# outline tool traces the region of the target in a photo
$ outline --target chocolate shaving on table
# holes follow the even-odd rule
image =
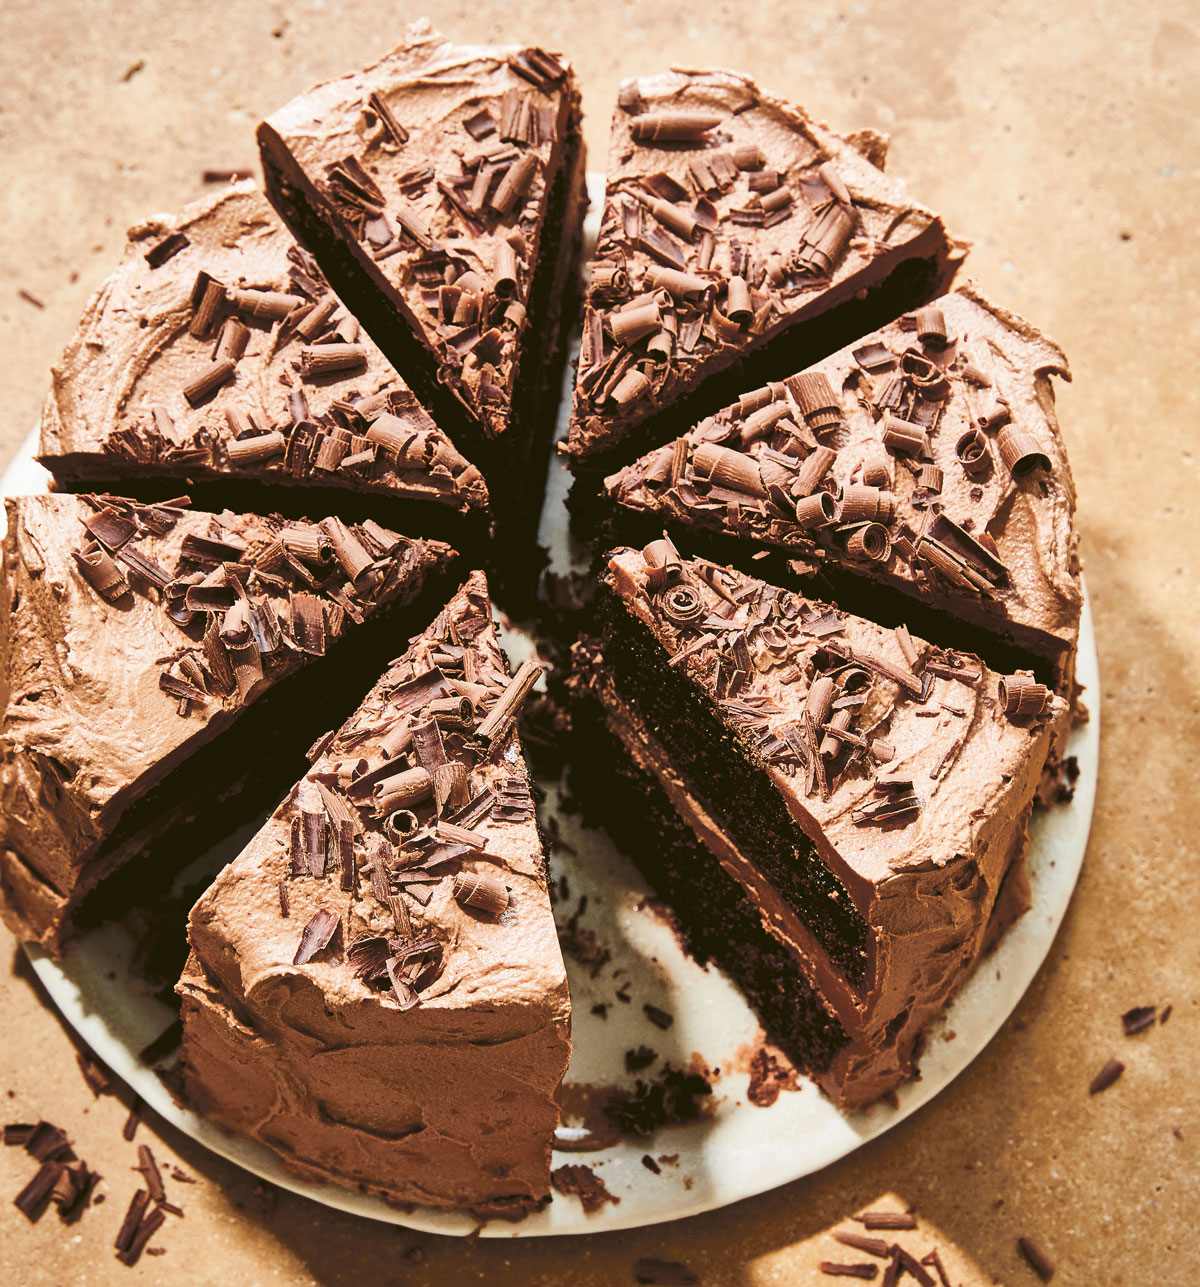
[[[1022,1256],[1033,1270],[1043,1282],[1050,1282],[1055,1272],[1055,1264],[1043,1247],[1032,1237],[1024,1235],[1017,1239],[1017,1246]]]
[[[1157,1016],[1157,1007],[1153,1005],[1133,1007],[1122,1015],[1122,1023],[1125,1036],[1135,1035],[1145,1030],[1154,1024]]]
[[[119,1251],[117,1258],[124,1264],[131,1267],[135,1265],[151,1239],[165,1221],[164,1205],[157,1205],[146,1212],[125,1248]]]
[[[881,1259],[887,1259],[890,1254],[890,1246],[884,1239],[872,1238],[852,1231],[834,1230],[831,1237],[844,1245],[877,1257]]]
[[[652,1257],[643,1257],[635,1261],[633,1268],[635,1283],[658,1287],[696,1287],[700,1282],[700,1277],[683,1263]],[[643,1160],[643,1164],[656,1173],[661,1173],[658,1165],[647,1155]]]
[[[818,1266],[821,1273],[828,1276],[847,1277],[865,1280],[872,1280],[879,1274],[879,1267],[868,1262],[852,1263],[821,1261]]]
[[[1122,1061],[1115,1058],[1110,1058],[1095,1076],[1089,1084],[1088,1093],[1093,1096],[1111,1087],[1123,1074],[1125,1067]]]
[[[909,1230],[918,1228],[915,1215],[911,1212],[867,1211],[851,1218],[869,1230]]]

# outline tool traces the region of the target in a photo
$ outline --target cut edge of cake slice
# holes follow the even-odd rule
[[[141,489],[146,499],[162,499],[186,480],[196,500],[214,507],[339,513],[345,519],[366,508],[382,520],[484,547],[489,518],[487,486],[479,469],[461,454],[328,285],[312,257],[295,242],[257,186],[247,181],[130,228],[124,261],[92,297],[73,336],[55,365],[41,421],[39,459],[61,485],[74,489]]]
[[[565,450],[576,473],[587,474],[667,440],[747,387],[788,374],[865,330],[945,291],[967,247],[948,234],[939,215],[914,201],[906,186],[881,171],[885,148],[874,132],[841,137],[800,107],[760,88],[751,78],[730,71],[677,71],[624,82],[614,114],[605,200],[597,246],[591,262],[571,426]]]
[[[17,935],[57,952],[75,927],[82,902],[95,892],[94,912],[120,912],[119,886],[135,902],[137,895],[112,876],[128,866],[127,880],[170,876],[288,782],[293,757],[350,704],[347,692],[357,666],[381,666],[394,652],[395,611],[425,608],[456,553],[444,543],[403,537],[375,523],[311,522],[187,508],[186,498],[150,505],[108,496],[42,495],[7,499],[3,601],[0,605],[0,797],[0,913]]]
[[[386,1200],[517,1215],[548,1195],[551,1139],[559,1115],[555,1095],[569,1059],[569,996],[550,904],[546,860],[514,722],[539,668],[528,662],[511,675],[492,622],[486,579],[474,572],[433,623],[385,672],[348,721],[314,748],[311,767],[239,857],[226,868],[192,910],[188,931],[192,954],[182,981],[185,1088],[191,1103],[212,1120],[268,1144],[294,1174],[381,1194]]]
[[[1053,377],[1070,379],[1066,358],[1055,344],[1028,322],[991,301],[969,281],[930,305],[871,332],[807,369],[759,389],[748,390],[734,403],[604,480],[608,538],[646,541],[665,526],[695,551],[812,592],[886,623],[905,622],[938,641],[966,647],[999,666],[1029,665],[1070,699],[1083,603],[1073,478],[1055,412]]]
[[[667,539],[611,553],[597,606],[596,633],[575,646],[572,679],[580,737],[577,780],[599,814],[630,845],[629,829],[654,825],[663,842],[650,853],[634,843],[629,851],[670,904],[695,951],[718,961],[741,986],[775,1041],[842,1107],[860,1109],[912,1074],[922,1031],[962,985],[985,948],[1028,903],[1023,861],[1034,796],[1055,729],[1069,718],[1069,705],[1025,673],[997,676],[975,657],[929,645],[902,628],[891,630],[706,560],[684,559]]]

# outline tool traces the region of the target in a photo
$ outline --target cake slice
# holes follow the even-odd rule
[[[8,499],[0,628],[0,895],[0,914],[18,936],[58,951],[92,892],[100,893],[116,870],[144,854],[142,868],[170,873],[231,829],[268,794],[284,790],[306,745],[352,705],[353,673],[394,656],[398,621],[381,610],[413,604],[425,586],[436,587],[454,553],[445,544],[402,537],[372,522],[353,527],[331,518],[319,524],[246,514],[193,512],[182,502],[147,505],[109,497],[45,495]]]
[[[258,129],[268,194],[298,237],[312,250],[330,280],[452,438],[485,473],[507,539],[527,540],[536,530],[564,355],[563,330],[574,319],[572,270],[578,256],[586,201],[579,97],[573,70],[561,57],[536,48],[455,46],[422,22],[409,27],[397,49],[361,71],[318,85],[273,113]]]
[[[171,497],[185,478],[197,504],[305,514],[335,512],[346,518],[370,513],[384,522],[486,549],[488,494],[482,475],[453,445],[327,284],[311,256],[298,246],[252,183],[238,183],[169,217],[158,217],[131,229],[124,262],[92,299],[56,367],[41,424],[40,459],[63,488],[136,490],[144,499]]]
[[[214,1122],[268,1144],[294,1174],[380,1194],[388,1200],[516,1216],[548,1195],[551,1137],[559,1116],[555,1096],[569,1056],[569,998],[548,895],[546,863],[514,721],[539,667],[526,662],[512,678],[492,624],[486,581],[476,572],[405,655],[391,665],[351,718],[319,746],[313,765],[239,857],[226,868],[190,913],[191,958],[177,990],[182,996],[185,1091],[192,1104]]]
[[[1035,328],[966,285],[918,311],[885,326],[797,375],[754,391],[605,480],[613,538],[646,541],[667,526],[693,549],[777,579],[813,576],[814,591],[878,620],[915,624],[939,642],[963,643],[995,664],[1033,666],[1040,678],[1069,696],[1082,607],[1074,483],[1055,415],[1052,377],[1070,378],[1063,352]]]
[[[870,131],[846,139],[741,74],[713,71],[673,73],[624,82],[613,121],[605,202],[595,254],[589,266],[582,343],[567,450],[578,473],[588,476],[623,450],[619,463],[675,436],[749,387],[783,377],[864,331],[944,291],[965,248],[948,235],[940,217],[916,202],[902,183],[882,173],[887,140]]]
[[[901,628],[892,631],[708,561],[683,558],[662,538],[641,552],[622,548],[611,555],[598,606],[598,634],[574,647],[578,786],[667,903],[699,958],[714,958],[740,985],[773,1039],[843,1108],[861,1108],[911,1075],[922,1029],[964,982],[986,944],[1027,905],[1026,826],[1054,727],[1066,717],[1068,704],[1025,674],[998,676],[973,656],[932,647]]]

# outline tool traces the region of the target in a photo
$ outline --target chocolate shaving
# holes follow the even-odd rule
[[[1028,1236],[1022,1236],[1017,1239],[1017,1246],[1022,1256],[1033,1270],[1043,1282],[1048,1282],[1054,1277],[1055,1265],[1049,1255],[1036,1240]]]
[[[915,1215],[910,1212],[903,1212],[867,1211],[852,1218],[869,1230],[909,1230],[918,1228]]]
[[[657,1287],[693,1287],[700,1282],[700,1277],[683,1263],[651,1257],[643,1257],[635,1261],[633,1269],[635,1282],[639,1284],[648,1284]],[[659,1174],[660,1169],[647,1154],[643,1159],[643,1164],[652,1163],[648,1168]]]
[[[858,1263],[849,1263],[821,1261],[819,1267],[821,1273],[828,1276],[835,1276],[850,1277],[866,1280],[872,1280],[877,1276],[879,1271],[878,1266],[866,1262]]]
[[[1133,1007],[1122,1015],[1122,1023],[1124,1032],[1126,1036],[1136,1035],[1153,1025],[1157,1016],[1157,1008],[1152,1005]]]
[[[322,907],[313,916],[305,927],[292,964],[298,967],[309,962],[315,954],[329,945],[339,924],[337,916]]]
[[[188,238],[182,233],[177,231],[171,233],[153,246],[145,254],[144,258],[152,269],[157,269],[183,250],[190,244]]]
[[[632,137],[637,142],[648,144],[664,143],[697,142],[702,141],[707,133],[721,123],[723,116],[713,113],[676,110],[641,114],[632,118],[630,125]]]
[[[1121,1061],[1111,1057],[1096,1075],[1089,1084],[1088,1093],[1093,1096],[1111,1087],[1123,1074],[1125,1066]]]
[[[832,1236],[835,1240],[845,1245],[886,1260],[890,1254],[889,1244],[884,1239],[872,1238],[851,1231],[834,1230]]]

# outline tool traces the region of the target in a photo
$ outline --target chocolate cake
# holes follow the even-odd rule
[[[505,542],[525,558],[536,530],[564,354],[564,330],[573,318],[573,279],[586,203],[579,95],[570,64],[538,48],[454,46],[423,22],[409,28],[397,49],[359,72],[315,86],[260,124],[258,135],[268,194],[301,241],[311,249],[332,283],[456,443],[484,471]]]
[[[227,867],[191,912],[191,957],[178,989],[183,1001],[185,1090],[190,1101],[210,1119],[271,1146],[294,1174],[381,1194],[389,1200],[517,1215],[548,1195],[551,1136],[559,1116],[555,1096],[569,1056],[569,998],[548,895],[546,862],[514,722],[540,668],[527,662],[511,677],[492,624],[486,580],[476,572],[408,652],[390,666],[349,721],[317,746],[313,765],[239,857]]]
[[[891,630],[706,560],[683,559],[666,538],[643,550],[619,549],[610,558],[598,608],[598,635],[574,646],[578,786],[672,909],[696,953],[716,960],[740,985],[774,1039],[842,1108],[861,1108],[909,1076],[922,1030],[967,978],[984,947],[1026,904],[1026,827],[1054,728],[1069,717],[1069,705],[1025,672],[1001,677],[970,655],[931,646],[902,627]]]
[[[62,488],[134,490],[145,499],[170,497],[185,478],[195,503],[298,515],[327,512],[376,518],[484,552],[489,524],[487,487],[479,470],[456,449],[329,287],[312,257],[297,245],[253,183],[238,183],[169,217],[156,217],[131,229],[124,263],[93,297],[56,367],[41,423],[40,458]]]
[[[1073,479],[1055,416],[1052,376],[1069,377],[1066,358],[1039,330],[967,285],[868,335],[805,371],[752,392],[605,480],[612,538],[646,541],[666,526],[696,550],[782,582],[810,577],[813,590],[880,621],[919,623],[936,640],[964,643],[996,665],[1033,667],[1044,681],[1070,696],[1082,601]]]
[[[843,138],[799,108],[736,73],[688,71],[623,82],[613,122],[605,203],[595,254],[589,266],[581,352],[568,442],[572,466],[585,479],[671,438],[747,389],[785,375],[945,289],[965,248],[948,235],[940,217],[914,201],[904,184],[882,173],[887,140],[871,131]]]
[[[382,609],[413,604],[427,582],[436,587],[455,552],[442,543],[402,537],[371,521],[355,527],[334,518],[315,523],[243,514],[194,512],[182,501],[150,505],[103,496],[28,496],[8,500],[0,631],[0,800],[0,912],[15,934],[56,951],[73,927],[84,900],[118,868],[146,853],[171,871],[237,826],[242,814],[294,778],[294,758],[353,703],[346,690],[356,671],[376,674],[394,652],[397,621]]]

